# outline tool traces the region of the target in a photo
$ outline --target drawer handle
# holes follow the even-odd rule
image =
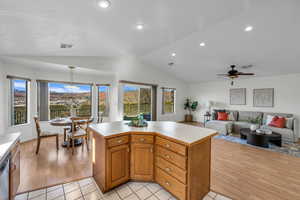
[[[165,156],[168,160],[170,157],[169,155],[165,155]]]
[[[171,171],[171,169],[167,167],[167,168],[164,169],[169,172]]]
[[[168,144],[164,145],[168,148],[171,146]]]
[[[143,142],[146,140],[143,138],[141,138],[140,141]]]
[[[121,140],[118,140],[118,143],[122,143],[123,142],[122,138]]]
[[[170,183],[167,181],[164,183],[168,186],[170,186]]]

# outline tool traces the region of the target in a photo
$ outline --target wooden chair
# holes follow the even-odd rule
[[[34,117],[35,125],[36,123],[37,139],[37,143],[36,154],[38,154],[40,146],[41,140],[41,139],[51,137],[56,137],[56,147],[58,151],[59,149],[59,134],[57,133],[53,133],[41,131],[40,124],[40,122],[38,118],[36,117]]]
[[[73,117],[71,118],[72,122],[72,131],[67,134],[69,135],[67,135],[69,143],[68,148],[68,150],[70,146],[72,143],[72,154],[74,154],[75,145],[75,141],[76,139],[80,139],[85,140],[86,142],[87,149],[89,152],[89,134],[88,129],[89,125],[91,122],[89,117]],[[82,149],[84,145],[84,142],[83,140]]]

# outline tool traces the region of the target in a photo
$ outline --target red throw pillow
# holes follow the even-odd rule
[[[279,128],[285,128],[286,123],[286,119],[283,117],[274,116],[270,124],[268,125],[271,126]]]
[[[225,112],[218,112],[218,115],[217,120],[227,121],[228,119],[228,114]]]

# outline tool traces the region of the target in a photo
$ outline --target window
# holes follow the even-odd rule
[[[28,90],[29,80],[22,79],[18,79],[10,78],[11,92],[11,114],[10,119],[11,117],[10,123],[12,126],[17,125],[19,125],[28,123]]]
[[[148,120],[149,121],[151,120],[152,108],[152,87],[150,86],[138,85],[132,85],[128,84],[123,86],[123,110],[124,120],[129,120],[141,113],[144,115],[144,119]]]
[[[162,113],[164,114],[171,113],[175,113],[175,103],[176,93],[176,89],[172,88],[162,88],[162,100],[163,98],[162,107]]]
[[[98,117],[103,116],[108,116],[109,114],[109,86],[107,85],[99,85],[98,88]]]
[[[48,83],[49,99],[49,103],[50,119],[65,117],[69,116],[74,115],[81,117],[87,117],[91,116],[91,110],[92,102],[91,104],[92,94],[92,89],[91,85],[62,83],[50,82]]]

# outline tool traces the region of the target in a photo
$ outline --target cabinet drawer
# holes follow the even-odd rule
[[[132,135],[132,138],[131,139],[133,143],[142,143],[153,144],[154,138],[152,135]]]
[[[173,152],[163,148],[159,146],[156,146],[156,152],[157,156],[158,156],[166,160],[167,161],[172,163],[185,170],[186,168],[186,157],[179,155]]]
[[[157,166],[164,171],[170,175],[174,177],[181,182],[185,184],[186,184],[186,171],[179,168],[167,161],[159,157],[156,157],[156,166]]]
[[[186,148],[185,146],[168,140],[160,137],[157,137],[156,140],[156,144],[161,145],[159,146],[163,146],[163,147],[180,154],[184,156],[186,155]]]
[[[178,181],[174,178],[163,171],[160,168],[156,167],[155,170],[156,178],[156,182],[163,186],[164,187],[174,195],[181,200],[187,199],[186,198],[186,186]]]
[[[129,136],[127,135],[123,136],[121,136],[113,138],[108,140],[108,147],[112,147],[124,144],[127,144],[129,141]]]

